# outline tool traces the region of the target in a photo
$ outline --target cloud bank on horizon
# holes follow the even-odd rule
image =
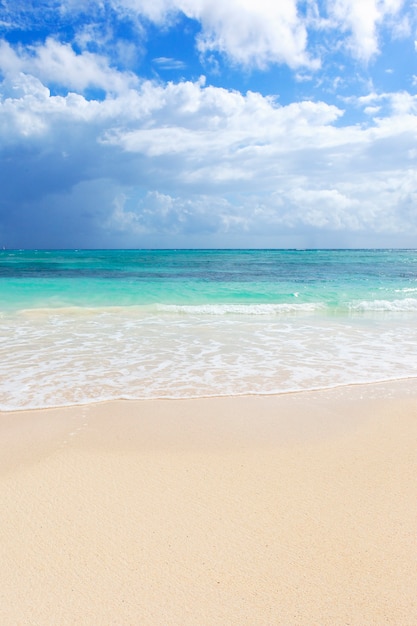
[[[17,247],[409,247],[417,247],[417,4],[402,0],[182,0],[0,0],[0,246]]]

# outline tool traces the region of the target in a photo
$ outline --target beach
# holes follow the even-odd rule
[[[412,380],[267,396],[104,402],[80,406],[0,413],[0,496],[2,504],[2,522],[0,584],[0,624],[83,624],[87,625],[182,624],[411,625],[417,622],[416,544],[417,510],[417,384]]]
[[[76,405],[115,400],[171,399],[276,394],[417,377],[417,269],[417,251],[413,250],[166,250],[0,250],[0,410],[9,411]]]

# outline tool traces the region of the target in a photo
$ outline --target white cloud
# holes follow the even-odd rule
[[[48,84],[58,85],[81,92],[89,88],[99,88],[109,92],[120,93],[138,84],[138,80],[136,76],[128,72],[122,73],[110,67],[108,59],[103,56],[85,51],[78,55],[70,45],[61,43],[49,37],[44,44],[29,47],[25,49],[20,46],[16,51],[6,41],[0,41],[0,72],[4,75],[15,75],[19,72],[33,75]]]
[[[374,116],[381,111],[381,107],[377,106],[367,106],[369,107],[365,107],[364,111],[367,115]]]
[[[53,23],[58,12],[64,21],[82,15],[76,39],[80,45],[107,43],[114,53],[121,46],[120,57],[135,58],[143,53],[147,23],[152,22],[161,29],[168,29],[175,25],[181,15],[197,21],[201,28],[195,43],[207,62],[217,63],[215,56],[218,52],[231,63],[250,69],[267,67],[273,64],[285,64],[294,69],[316,70],[338,44],[355,57],[367,62],[379,51],[379,36],[382,28],[390,31],[392,36],[399,38],[409,36],[415,21],[414,9],[404,0],[324,0],[320,3],[314,0],[195,0],[89,0],[88,8],[84,0],[48,0],[40,6],[32,0],[10,6],[4,12],[5,21],[24,27],[29,18],[34,23],[49,20]],[[136,32],[136,52],[125,42],[121,41],[108,18],[110,7],[122,22],[128,19]],[[330,35],[326,43],[317,45],[317,32]]]
[[[221,199],[215,199],[205,196],[191,198],[178,197],[156,191],[150,191],[144,197],[126,206],[130,199],[124,195],[117,198],[114,203],[114,209],[105,225],[106,230],[139,235],[148,235],[156,232],[172,237],[196,233],[200,234],[216,232],[223,225],[227,231],[230,217],[227,213],[233,214],[233,209],[228,202]],[[206,209],[210,206],[210,212]]]
[[[162,69],[184,69],[186,65],[183,61],[169,57],[158,57],[154,59],[153,58],[153,62],[158,65]]]
[[[348,44],[354,56],[366,62],[370,60],[379,51],[378,40],[378,29],[383,22],[387,23],[390,19],[399,15],[405,0],[328,0],[327,5],[328,14],[334,22],[335,28],[351,32],[351,38]],[[399,34],[398,20],[391,25],[394,31],[397,25],[397,34]],[[401,17],[401,24],[405,23]]]
[[[271,63],[287,63],[290,67],[317,66],[318,62],[310,59],[306,51],[307,43],[307,31],[302,19],[297,11],[297,4],[295,0],[282,0],[278,3],[274,0],[230,0],[226,3],[221,0],[183,0],[178,4],[188,16],[199,20],[202,25],[202,32],[198,39],[198,46],[201,52],[219,51],[230,58],[232,62],[248,66],[264,67]]]
[[[279,106],[270,98],[251,92],[245,96],[240,93],[210,86],[205,88],[201,83],[184,82],[176,84],[168,84],[165,88],[153,87],[148,83],[144,85],[144,92],[151,90],[155,96],[151,99],[154,108],[153,122],[139,128],[119,128],[108,132],[103,138],[103,142],[122,146],[127,152],[139,152],[151,157],[173,154],[182,154],[187,158],[210,155],[223,161],[233,156],[244,159],[270,151],[272,145],[276,151],[295,149],[301,137],[303,145],[313,142],[333,143],[333,130],[327,126],[338,119],[342,113],[337,107],[322,103],[304,102],[291,104],[285,107]]]
[[[249,67],[258,67],[263,68],[272,63],[285,63],[292,67],[318,67],[318,60],[312,60],[307,52],[307,32],[304,20],[297,10],[297,0],[256,0],[229,0],[225,2],[221,0],[112,0],[113,7],[122,12],[127,11],[166,27],[175,22],[179,12],[201,23],[201,32],[198,37],[197,46],[201,53],[209,56],[211,52],[221,53],[233,63]]]
[[[264,68],[271,64],[285,64],[292,68],[302,68],[319,69],[321,59],[312,50],[309,39],[316,31],[332,33],[334,46],[337,39],[353,56],[366,62],[379,52],[379,32],[382,27],[388,28],[394,37],[400,38],[410,35],[413,18],[411,9],[404,0],[328,0],[320,6],[315,0],[300,1],[296,0],[231,0],[227,2],[223,0],[110,0],[117,11],[131,14],[139,19],[144,18],[166,28],[174,23],[180,13],[201,23],[201,31],[197,39],[197,46],[201,53],[209,57],[212,52],[220,53],[231,62],[249,68]],[[325,47],[319,46],[320,55],[326,55]]]
[[[111,67],[105,57],[89,54],[76,55],[71,49],[52,40],[28,53],[3,43],[0,58],[5,79],[0,90],[0,145],[4,155],[0,220],[10,206],[22,207],[14,219],[20,224],[35,222],[35,217],[60,225],[62,210],[68,220],[81,223],[110,241],[112,232],[120,245],[159,235],[186,244],[189,237],[248,236],[248,232],[263,236],[312,228],[341,233],[398,233],[405,237],[415,232],[417,199],[417,179],[413,157],[417,143],[417,97],[406,92],[371,94],[356,99],[356,103],[378,117],[363,126],[342,124],[343,110],[326,102],[300,101],[283,106],[270,97],[209,86],[203,80],[164,84],[138,80]],[[67,83],[81,90],[92,84],[89,72],[97,71],[94,85],[107,89],[104,101],[89,100],[80,93],[53,95],[48,87],[60,68],[68,68]]]
[[[178,0],[110,0],[113,7],[117,10],[123,13],[128,12],[128,14],[136,14],[144,17],[148,20],[153,22],[161,26],[167,25],[175,15],[181,8],[178,4]]]

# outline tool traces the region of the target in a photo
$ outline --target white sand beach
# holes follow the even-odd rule
[[[216,624],[251,625],[413,625],[417,623],[417,384],[413,380],[266,397],[240,397],[158,401],[122,401],[84,406],[0,414],[0,486],[1,512],[0,623],[9,625],[212,625]]]

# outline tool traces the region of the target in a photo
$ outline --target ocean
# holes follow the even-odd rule
[[[82,404],[113,399],[178,398],[254,394],[272,394],[413,377],[417,377],[417,250],[2,250],[0,256],[0,410],[14,410]]]

